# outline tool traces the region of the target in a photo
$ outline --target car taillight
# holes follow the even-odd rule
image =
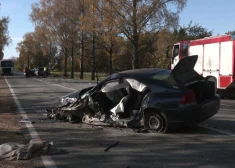
[[[187,94],[182,97],[179,103],[179,106],[182,107],[186,107],[191,106],[196,104],[196,98],[194,90],[190,90]]]

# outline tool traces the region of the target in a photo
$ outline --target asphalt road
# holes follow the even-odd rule
[[[72,92],[96,84],[93,83],[70,80],[45,78],[25,78],[20,74],[12,76],[6,76],[7,81],[11,86],[22,108],[21,108],[28,116],[30,121],[34,121],[33,127],[28,130],[35,128],[35,132],[30,133],[35,134],[43,140],[48,142],[53,141],[55,147],[61,151],[57,154],[50,157],[49,161],[42,157],[36,157],[30,161],[34,166],[40,168],[44,167],[73,168],[77,167],[88,168],[102,168],[106,167],[115,168],[166,168],[170,167],[179,168],[224,168],[235,167],[235,108],[234,100],[222,100],[221,109],[216,115],[200,125],[190,128],[184,128],[168,134],[144,133],[137,133],[132,129],[123,129],[94,127],[84,124],[73,124],[65,122],[60,122],[48,119],[43,115],[45,109],[53,104],[55,100]],[[108,151],[104,151],[108,146],[120,142]],[[32,135],[25,131],[26,137],[30,139]]]

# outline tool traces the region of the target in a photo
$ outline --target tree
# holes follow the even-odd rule
[[[111,13],[115,13],[117,17],[116,21],[116,25],[125,36],[129,39],[133,46],[133,55],[132,68],[139,68],[139,42],[141,34],[147,31],[159,31],[163,28],[174,26],[176,26],[178,22],[178,16],[180,12],[186,4],[187,0],[147,0],[149,1],[141,0],[121,0],[117,1],[111,0],[107,0],[108,3],[112,4],[112,10],[110,10]]]
[[[34,43],[32,33],[26,33],[23,37],[23,41],[19,42],[17,45],[17,46],[16,50],[20,53],[19,56],[22,60],[25,60],[25,64],[29,67],[31,66],[31,61],[33,58],[33,47]]]
[[[230,35],[235,34],[235,31],[228,31],[224,34]]]
[[[112,12],[113,5],[111,0],[111,3],[107,3],[107,1],[100,1],[98,9],[98,16],[100,17],[101,23],[99,26],[98,30],[97,28],[98,36],[97,41],[99,44],[99,45],[103,47],[107,53],[109,57],[108,61],[109,65],[109,74],[112,74],[113,68],[113,55],[114,55],[117,44],[120,44],[120,32],[117,26],[116,24],[115,26],[115,21],[116,17],[114,13],[110,13],[111,10]]]
[[[194,23],[194,25],[192,25],[192,20],[187,26],[186,28],[185,26],[178,28],[180,29],[175,29],[173,33],[174,42],[182,41],[187,40],[193,40],[202,38],[212,36],[213,30],[209,31],[205,28],[201,26],[197,23]]]
[[[57,43],[62,53],[64,53],[64,76],[67,76],[67,62],[69,50],[70,42],[73,31],[70,29],[73,29],[73,26],[71,26],[70,19],[68,14],[70,13],[70,8],[72,4],[67,2],[68,1],[60,0],[41,0],[40,3],[36,3],[32,5],[32,12],[30,16],[32,22],[33,22],[37,25],[43,26],[44,27],[49,31],[51,35]]]
[[[43,56],[46,61],[44,66],[51,66],[55,61],[55,56],[57,52],[57,47],[56,43],[51,36],[49,30],[44,27],[39,25],[37,26],[36,26],[34,31],[33,34],[35,41],[36,42],[38,43],[39,48],[38,48],[42,53]]]
[[[8,27],[9,21],[9,17],[2,17],[4,18],[0,19],[0,60],[3,59],[4,53],[3,54],[4,47],[9,45],[11,41],[9,34]]]
[[[40,66],[40,65],[43,66],[45,62],[45,61],[43,58],[43,56],[40,43],[36,40],[34,32],[28,32],[30,33],[26,33],[23,37],[23,41],[19,42],[17,45],[17,50],[20,54],[20,58],[25,61],[25,64],[29,67],[34,67],[35,65]]]

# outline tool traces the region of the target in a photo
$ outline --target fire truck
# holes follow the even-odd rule
[[[171,58],[171,70],[178,63],[181,58],[188,56],[194,55],[198,55],[198,59],[194,69],[196,72],[204,77],[210,77],[214,81],[217,88],[217,93],[221,95],[221,98],[235,96],[235,69],[234,64],[235,58],[235,33],[230,35],[219,35],[215,36],[207,37],[201,39],[186,41],[182,41],[177,43],[173,45],[172,56],[168,55],[169,46],[168,45],[166,56]]]

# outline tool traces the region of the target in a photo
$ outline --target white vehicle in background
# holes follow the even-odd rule
[[[3,60],[1,60],[0,63],[0,74],[3,75],[7,75],[5,74],[12,75],[13,75],[14,71],[14,64],[13,60],[7,59]]]

